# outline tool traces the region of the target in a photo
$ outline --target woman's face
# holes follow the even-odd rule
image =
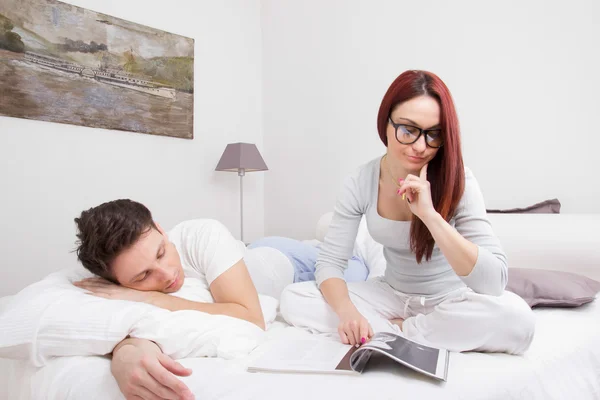
[[[440,128],[440,106],[434,98],[427,96],[420,96],[396,105],[389,115],[394,124],[402,124],[398,128],[398,138],[404,142],[408,142],[420,133],[414,127],[426,130],[433,130],[427,133],[431,144],[438,145],[441,140],[441,130],[435,130]],[[388,154],[392,157],[409,173],[418,174],[422,167],[433,159],[439,150],[426,145],[425,133],[421,135],[416,142],[409,144],[403,144],[396,139],[396,129],[388,119],[387,130]]]

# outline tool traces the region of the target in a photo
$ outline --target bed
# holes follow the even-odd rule
[[[423,399],[434,398],[476,400],[538,399],[542,400],[561,399],[591,400],[600,398],[600,302],[595,301],[576,309],[558,309],[548,308],[536,310],[537,328],[535,339],[529,351],[522,357],[501,354],[451,353],[448,382],[439,383],[383,359],[373,359],[366,372],[359,376],[275,374],[245,372],[245,366],[260,353],[260,346],[249,356],[239,360],[225,360],[213,358],[193,358],[181,360],[182,365],[193,369],[193,375],[183,379],[199,400],[221,399],[305,399],[370,398],[376,392],[379,399],[416,398]],[[79,399],[123,399],[110,372],[109,357],[59,357],[42,368],[29,367],[26,362],[0,359],[0,398],[15,400],[41,399],[54,400]],[[303,334],[279,321],[271,327],[269,333],[271,337]]]
[[[600,303],[597,298],[592,302],[576,308],[536,308],[536,334],[530,349],[522,357],[502,354],[451,353],[448,382],[437,382],[384,359],[374,358],[361,376],[302,374],[247,373],[244,368],[263,351],[261,345],[248,356],[233,360],[214,358],[187,358],[179,361],[194,371],[191,376],[183,379],[199,400],[221,399],[303,399],[372,398],[387,399],[410,398],[427,399],[496,400],[522,399],[541,400],[563,399],[584,400],[600,399]],[[597,279],[600,272],[598,237],[589,235],[597,230],[600,216],[580,216],[559,218],[547,216],[521,219],[509,215],[493,221],[501,237],[510,234],[513,240],[507,239],[507,251],[516,264],[527,263],[527,267],[560,269],[561,261],[570,262],[576,258],[578,271]],[[18,400],[123,399],[110,372],[110,360],[106,356],[57,357],[41,368],[35,368],[23,361],[0,359],[0,399]],[[267,331],[268,339],[307,334],[289,326],[278,318]],[[5,298],[0,301],[0,309],[9,300]],[[522,254],[523,247],[532,250]],[[569,270],[574,270],[573,264],[569,263]]]

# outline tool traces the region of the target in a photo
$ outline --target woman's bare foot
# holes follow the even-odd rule
[[[403,326],[404,319],[400,318],[395,318],[397,319],[391,319],[390,322],[398,326],[402,332],[402,324]]]

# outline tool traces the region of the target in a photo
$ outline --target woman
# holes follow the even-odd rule
[[[319,332],[338,333],[342,342],[357,345],[369,339],[375,331],[392,331],[426,345],[441,347],[454,351],[483,351],[521,354],[529,347],[534,333],[534,315],[525,302],[514,294],[504,291],[507,280],[507,264],[505,255],[487,219],[483,198],[473,174],[463,166],[457,115],[449,90],[436,75],[423,71],[406,71],[391,84],[380,105],[377,126],[380,138],[387,149],[386,154],[362,166],[345,181],[334,210],[334,214],[316,265],[316,282],[306,282],[289,285],[281,295],[281,313],[290,324]],[[359,223],[364,214],[371,237],[383,245],[387,266],[384,277],[363,282],[345,283],[343,271],[351,254]]]

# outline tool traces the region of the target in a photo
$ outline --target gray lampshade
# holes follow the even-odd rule
[[[241,168],[248,172],[269,170],[255,144],[245,143],[233,143],[227,145],[221,157],[215,170],[218,171],[225,171],[238,172]]]

